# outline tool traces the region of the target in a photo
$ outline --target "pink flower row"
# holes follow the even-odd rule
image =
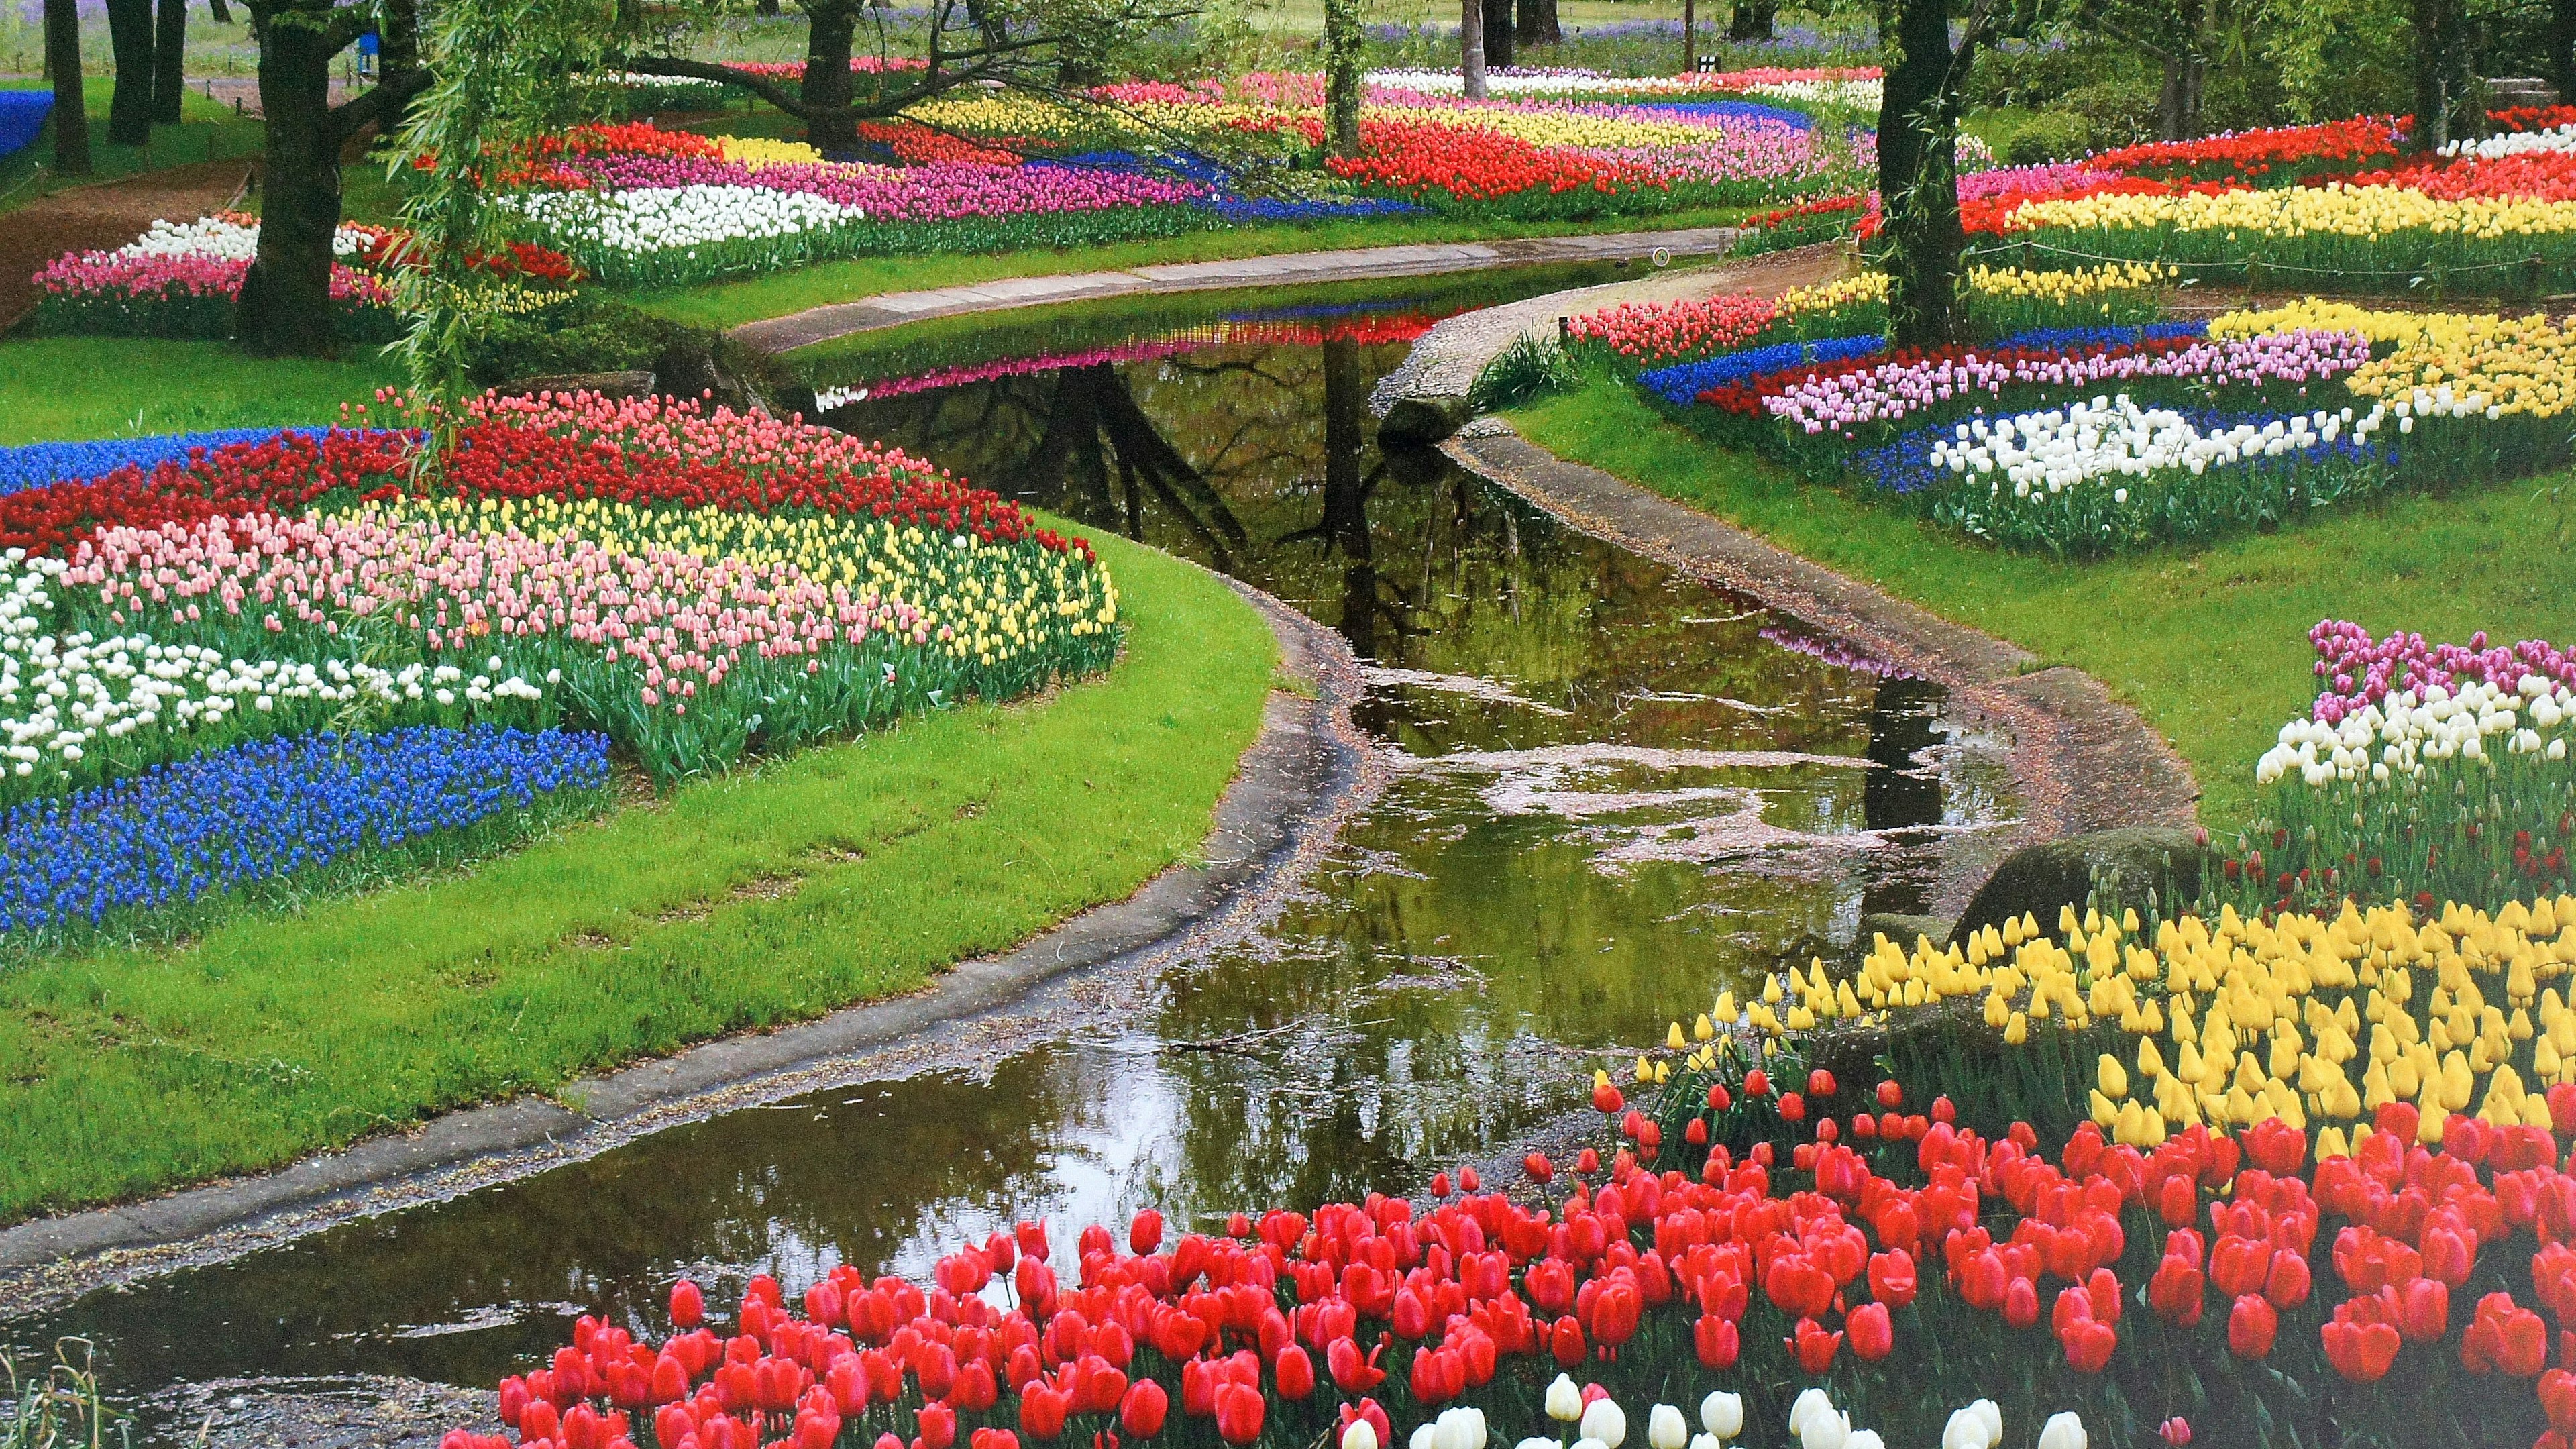
[[[2098,350],[2072,354],[2038,350],[1986,357],[1972,351],[1960,356],[1895,360],[1840,375],[1806,378],[1762,399],[1764,409],[1812,434],[1900,420],[1917,411],[1977,393],[1997,395],[2011,385],[2077,386],[2150,378],[2225,384],[2320,381],[2352,371],[2369,360],[2368,340],[2355,334],[2298,329],[2248,338],[2197,341],[2168,351]]]
[[[2314,703],[2313,718],[2334,725],[2362,706],[2379,702],[2392,692],[2422,690],[2436,685],[2452,691],[2467,683],[2480,683],[2511,692],[2526,675],[2576,687],[2576,652],[2538,640],[2523,640],[2511,646],[2491,645],[2485,631],[2474,632],[2468,644],[2429,644],[2421,633],[2398,631],[2376,641],[2359,623],[2327,618],[2312,628],[2310,637],[2317,656],[2313,670],[2326,687]]]
[[[41,292],[60,297],[94,297],[113,293],[129,299],[171,300],[177,297],[236,296],[251,263],[247,259],[214,257],[203,254],[126,254],[97,250],[61,256],[36,273],[32,281]],[[384,308],[393,306],[393,293],[381,277],[334,263],[331,272],[331,299]]]
[[[902,168],[828,162],[763,166],[756,170],[714,159],[614,155],[583,158],[572,165],[596,184],[613,189],[725,184],[809,194],[864,211],[869,221],[924,221],[1188,204],[1209,194],[1201,184],[1110,171],[1039,164],[1015,167],[945,163]]]

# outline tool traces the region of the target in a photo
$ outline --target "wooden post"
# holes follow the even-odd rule
[[[1698,70],[1695,46],[1695,20],[1696,0],[1684,0],[1684,12],[1682,24],[1682,36],[1684,56],[1683,75],[1694,75]]]

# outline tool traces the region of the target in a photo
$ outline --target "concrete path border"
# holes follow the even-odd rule
[[[774,354],[868,331],[949,316],[1120,296],[1315,284],[1342,281],[1425,276],[1495,267],[1551,263],[1610,262],[1648,258],[1660,249],[1673,256],[1710,256],[1727,251],[1739,233],[1734,227],[1406,245],[1282,254],[1240,259],[1141,266],[1125,270],[1011,278],[928,290],[882,294],[856,301],[826,305],[733,327],[728,338]]]
[[[1226,581],[1261,611],[1281,643],[1284,671],[1313,694],[1272,692],[1261,731],[1218,804],[1199,862],[1170,868],[1127,899],[1091,908],[1003,955],[958,964],[922,991],[768,1032],[727,1037],[572,1084],[555,1099],[521,1098],[444,1114],[406,1134],[377,1138],[259,1175],[182,1190],[153,1200],[29,1221],[0,1232],[0,1318],[32,1313],[100,1287],[243,1255],[350,1220],[419,1205],[594,1156],[641,1136],[726,1110],[771,1102],[884,1073],[868,1067],[891,1056],[931,1054],[1062,977],[1108,970],[1139,974],[1245,931],[1271,911],[1385,781],[1350,711],[1364,688],[1357,662],[1339,636],[1254,588]]]

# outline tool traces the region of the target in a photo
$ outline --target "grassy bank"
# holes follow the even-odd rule
[[[2252,766],[2284,720],[2305,709],[2315,694],[2307,632],[2320,617],[2351,617],[2377,633],[2400,628],[2457,641],[2482,628],[2499,639],[2576,637],[2576,591],[2567,587],[2566,558],[2576,539],[2576,491],[2564,478],[2466,491],[2445,498],[2404,497],[2333,513],[2279,533],[2243,535],[2206,547],[2080,565],[1999,552],[1706,443],[1623,390],[1599,385],[1535,404],[1514,419],[1530,440],[1710,512],[1791,550],[1951,618],[2016,642],[2047,661],[2084,668],[2142,711],[2191,764],[2203,787],[2202,819],[2214,829],[2241,824],[2253,796]]]
[[[235,427],[327,424],[338,420],[341,402],[368,403],[380,386],[403,386],[408,378],[400,364],[372,347],[353,344],[341,359],[257,359],[225,343],[74,337],[0,340],[0,445],[135,436]]]
[[[706,1038],[820,1015],[850,1002],[916,990],[954,961],[1004,948],[1087,905],[1123,896],[1201,844],[1213,804],[1257,730],[1277,651],[1259,616],[1214,577],[1158,553],[1102,537],[1133,625],[1127,652],[1110,675],[1025,707],[966,707],[623,810],[464,873],[292,915],[238,921],[182,948],[48,962],[0,978],[0,1222],[276,1164],[468,1103],[558,1088],[572,1078]]]
[[[1239,259],[1269,255],[1411,244],[1670,230],[1729,225],[1745,216],[1745,208],[1711,208],[1659,215],[1606,218],[1590,222],[1479,220],[1430,216],[1235,227],[1174,237],[1068,249],[1030,249],[990,255],[945,254],[871,257],[824,263],[753,278],[621,294],[621,299],[678,321],[721,328],[889,292],[929,289],[1028,276],[1059,275],[1153,265]]]

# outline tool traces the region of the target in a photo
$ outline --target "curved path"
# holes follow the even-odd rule
[[[726,333],[731,339],[773,354],[867,331],[938,318],[1028,306],[1126,296],[1424,276],[1496,267],[1554,263],[1613,262],[1649,258],[1659,249],[1673,256],[1711,256],[1729,249],[1738,229],[1722,227],[1665,231],[1402,245],[1136,267],[1128,270],[1022,277],[928,290],[883,294],[740,325]]]
[[[1594,536],[1784,611],[1947,688],[1966,712],[2005,724],[2014,739],[2011,761],[2023,804],[2020,844],[2124,826],[2193,826],[2199,788],[2188,766],[2141,716],[2090,675],[2068,666],[2043,666],[2030,652],[1818,565],[1734,526],[1597,468],[1560,458],[1521,437],[1500,419],[1481,417],[1440,446],[1456,463]],[[1774,254],[1748,263],[1546,296],[1448,318],[1419,340],[1403,365],[1384,380],[1370,402],[1382,418],[1398,400],[1458,399],[1483,365],[1526,331],[1542,330],[1558,316],[1620,302],[1747,291],[1768,295],[1837,275],[1849,265],[1843,248],[1827,245]]]
[[[729,1037],[568,1085],[557,1100],[524,1098],[448,1113],[405,1135],[375,1139],[268,1173],[132,1204],[31,1221],[0,1232],[0,1316],[13,1316],[106,1285],[257,1250],[345,1221],[430,1202],[597,1155],[642,1135],[727,1110],[786,1099],[882,1072],[887,1059],[973,1042],[988,1023],[1021,1038],[1029,1024],[999,1015],[1068,973],[1104,967],[1135,974],[1250,929],[1313,862],[1383,781],[1349,712],[1363,689],[1359,666],[1340,636],[1240,582],[1226,581],[1261,611],[1281,643],[1283,670],[1302,690],[1271,693],[1262,728],[1216,808],[1200,864],[1173,867],[1127,899],[1089,909],[1002,956],[961,963],[913,995],[860,1005],[778,1031]]]

